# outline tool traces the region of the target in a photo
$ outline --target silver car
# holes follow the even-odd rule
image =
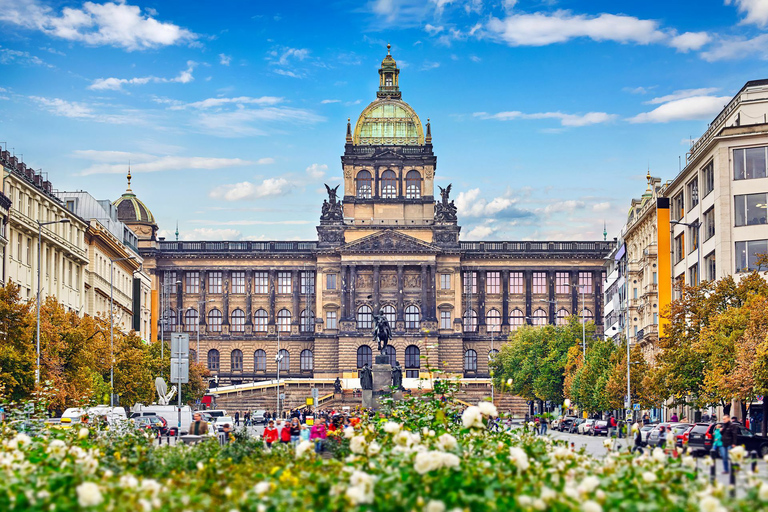
[[[596,420],[592,419],[586,419],[585,421],[578,426],[578,433],[581,434],[585,434],[590,435],[592,431],[592,427]]]

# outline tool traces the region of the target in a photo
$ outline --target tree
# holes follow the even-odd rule
[[[626,395],[627,385],[626,342],[624,339],[613,356],[614,364],[605,389],[609,404],[612,409],[621,409],[625,407],[624,399]],[[651,407],[653,404],[643,392],[643,382],[648,370],[648,364],[643,356],[640,346],[636,344],[630,351],[630,380],[631,404],[638,403],[644,408]]]
[[[588,348],[585,363],[575,369],[573,376],[570,380],[571,384],[568,393],[572,401],[582,410],[590,412],[602,411],[610,409],[610,402],[606,392],[606,388],[611,372],[616,364],[614,355],[617,351],[616,343],[611,339],[605,340],[594,340]]]
[[[34,344],[35,322],[30,303],[21,301],[19,294],[20,288],[10,281],[5,285],[0,287],[0,347],[0,397],[16,401],[28,396],[35,386],[36,353]]]

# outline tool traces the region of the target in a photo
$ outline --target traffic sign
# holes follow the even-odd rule
[[[171,366],[171,379],[170,379],[172,383],[180,384],[189,382],[189,359],[185,358],[174,358],[170,360]]]
[[[637,404],[634,404],[633,408],[635,411],[639,411],[641,408],[639,403],[635,403]]]
[[[185,333],[172,333],[171,338],[171,358],[189,358],[189,335]]]

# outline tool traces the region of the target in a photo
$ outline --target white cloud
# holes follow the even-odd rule
[[[614,114],[610,114],[602,112],[590,112],[582,115],[568,114],[560,112],[549,112],[528,114],[518,111],[506,111],[494,114],[490,114],[485,112],[477,112],[472,115],[481,119],[492,119],[504,121],[520,119],[530,120],[541,119],[559,119],[562,126],[575,127],[585,126],[610,122],[618,117]]]
[[[556,213],[571,213],[578,209],[583,209],[585,205],[584,201],[576,200],[566,200],[551,204],[544,207],[543,212],[547,214]]]
[[[309,49],[285,48],[280,54],[279,58],[276,62],[278,65],[285,66],[289,64],[291,60],[297,60],[302,61],[306,59],[309,55]]]
[[[304,77],[300,74],[296,72],[279,68],[275,69],[274,68],[274,73],[284,76],[286,76],[294,78],[302,78]]]
[[[479,57],[475,55],[470,55],[469,58],[474,62],[478,63],[482,61],[483,60]]]
[[[593,211],[597,212],[609,210],[611,207],[611,203],[609,202],[599,202],[601,203],[597,203],[593,204],[592,209]]]
[[[720,39],[713,49],[701,53],[701,57],[710,62],[722,60],[735,60],[747,58],[754,55],[764,60],[768,60],[768,34],[762,34],[750,39],[740,38],[732,38]]]
[[[261,158],[256,161],[257,166],[258,165],[264,165],[273,164],[275,161],[275,159],[270,157],[264,157],[266,158]]]
[[[644,103],[649,104],[660,104],[696,96],[706,96],[719,90],[719,88],[698,88],[692,89],[677,90],[671,94],[651,99]]]
[[[222,53],[223,54],[219,54],[219,60],[220,64],[227,66],[229,66],[231,62],[232,58],[232,57]]]
[[[481,225],[473,228],[467,232],[465,237],[461,236],[462,240],[466,240],[470,241],[475,240],[482,240],[488,237],[493,234],[495,230],[492,226],[486,225]]]
[[[318,180],[324,178],[325,175],[328,168],[327,164],[320,164],[314,163],[306,168],[306,173],[310,178]]]
[[[508,190],[502,195],[492,198],[490,201],[480,196],[480,188],[476,188],[460,192],[455,199],[458,215],[466,217],[479,217],[483,218],[496,216],[503,217],[526,217],[531,215],[530,212],[516,208],[517,199],[512,196],[512,192]]]
[[[685,33],[675,36],[670,40],[669,45],[684,53],[693,50],[698,50],[707,43],[711,41],[711,36],[705,32],[685,32]]]
[[[644,94],[649,93],[648,88],[640,86],[636,87],[624,87],[622,90],[631,94]]]
[[[30,52],[9,49],[0,47],[0,63],[5,64],[9,64],[13,63],[27,65],[40,65],[49,67],[53,67],[38,57],[29,53]]]
[[[334,99],[325,99],[321,101],[321,104],[327,104],[340,103],[341,101],[342,100]]]
[[[687,120],[705,120],[714,116],[729,102],[731,98],[727,96],[718,97],[712,96],[695,96],[691,97],[670,101],[661,105],[655,109],[649,112],[639,114],[627,120],[632,123],[664,123],[672,121]]]
[[[443,31],[445,27],[441,26],[435,26],[428,23],[427,23],[424,28],[427,33],[431,35],[434,35],[439,33]]]
[[[423,63],[420,69],[422,71],[427,71],[435,69],[440,67],[440,63],[438,62],[433,62],[427,61]]]
[[[233,201],[252,200],[267,197],[271,197],[285,195],[295,186],[285,178],[268,178],[257,184],[248,181],[232,184],[222,185],[211,190],[209,194],[210,198],[228,201]]]
[[[252,97],[242,96],[241,97],[227,98],[223,97],[215,98],[210,98],[195,102],[184,104],[171,106],[170,110],[181,110],[189,108],[200,109],[200,110],[219,107],[227,105],[233,104],[239,107],[245,104],[266,106],[271,105],[275,105],[284,101],[282,97],[264,96],[256,98]]]
[[[58,116],[74,118],[93,118],[94,114],[91,108],[82,103],[76,102],[71,102],[58,98],[49,98],[34,96],[29,97],[53,114]]]
[[[123,85],[144,85],[150,82],[157,83],[188,83],[194,80],[192,73],[197,64],[193,61],[187,61],[187,69],[180,72],[179,75],[173,78],[163,78],[152,76],[132,78],[130,79],[121,79],[112,77],[108,78],[101,78],[94,80],[88,89],[95,90],[121,90]]]
[[[313,124],[326,119],[306,110],[288,107],[269,107],[250,109],[240,106],[235,111],[204,112],[195,118],[195,124],[206,132],[223,137],[236,137],[268,135],[267,131],[254,125],[262,125],[266,123],[278,123]]]
[[[136,154],[127,152],[87,150],[79,150],[74,152],[75,156],[96,162],[79,173],[81,175],[106,174],[122,174],[126,172],[128,162],[131,161],[131,172],[135,174],[140,173],[198,170],[214,170],[247,165],[253,162],[237,158],[188,157],[184,156],[158,156],[140,153]]]
[[[59,15],[52,8],[38,4],[35,0],[21,2],[7,1],[0,2],[0,20],[16,24],[29,29],[42,31],[50,36],[72,41],[77,41],[96,46],[105,45],[120,47],[130,51],[148,49],[194,41],[197,36],[192,32],[172,23],[159,21],[153,17],[156,13],[147,9],[142,13],[141,8],[123,3],[108,2],[101,4],[86,1],[81,8],[64,7]]]
[[[741,23],[746,24],[754,24],[763,27],[768,23],[768,0],[725,0],[726,5],[736,4],[739,13],[747,13]]]
[[[235,240],[240,239],[242,234],[239,230],[230,228],[196,228],[189,232],[184,232],[181,238],[186,241],[210,240],[214,241],[231,240]]]

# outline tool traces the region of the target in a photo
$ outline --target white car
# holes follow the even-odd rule
[[[594,424],[596,420],[592,419],[588,419],[581,423],[578,427],[578,433],[581,434],[591,434],[592,425]]]
[[[223,431],[224,424],[229,424],[230,427],[234,427],[234,419],[230,416],[218,416],[214,418],[214,426],[216,431],[219,432]]]

